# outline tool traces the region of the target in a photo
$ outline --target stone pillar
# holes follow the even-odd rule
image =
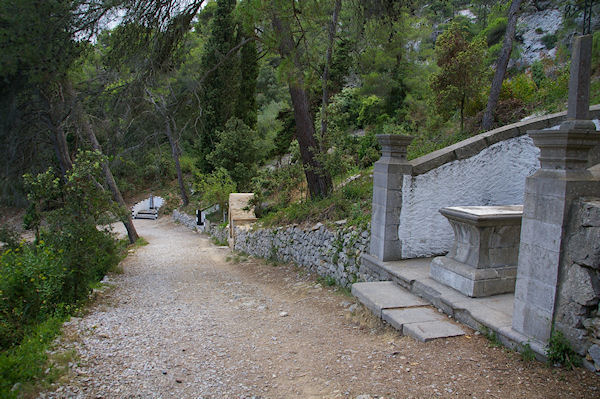
[[[399,240],[398,233],[402,200],[402,187],[404,175],[411,175],[412,167],[406,159],[407,146],[412,142],[413,137],[398,135],[376,135],[382,149],[382,157],[374,164],[373,181],[373,193],[372,210],[370,254],[382,261],[401,260],[401,244]]]
[[[512,326],[514,330],[543,343],[548,343],[552,330],[562,257],[564,249],[565,231],[570,218],[569,211],[573,202],[582,196],[600,196],[600,184],[585,167],[587,162],[589,150],[600,142],[600,135],[591,121],[585,120],[588,114],[589,105],[586,101],[589,97],[589,64],[591,37],[577,37],[574,42],[569,93],[569,105],[568,118],[558,130],[534,131],[527,132],[541,151],[540,156],[541,168],[526,180],[524,204]]]

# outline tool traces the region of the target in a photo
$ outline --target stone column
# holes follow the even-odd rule
[[[404,175],[411,175],[412,167],[406,159],[407,146],[412,142],[413,137],[398,135],[376,135],[382,149],[382,157],[374,164],[373,183],[373,193],[372,210],[370,254],[382,261],[401,260],[401,244],[399,240],[398,233],[402,200],[402,187]]]
[[[569,211],[573,202],[582,196],[600,196],[600,184],[585,167],[587,162],[589,150],[600,142],[600,135],[591,121],[584,119],[588,116],[589,80],[589,64],[591,37],[577,37],[574,42],[569,93],[569,105],[568,118],[558,130],[534,131],[527,132],[541,151],[540,156],[541,168],[526,180],[524,204],[512,326],[514,330],[543,343],[547,343],[551,335],[565,237],[565,230],[569,221]]]

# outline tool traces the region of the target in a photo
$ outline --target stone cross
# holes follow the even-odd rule
[[[595,130],[595,126],[589,117],[589,103],[590,81],[591,63],[592,43],[593,35],[575,36],[573,43],[569,85],[567,120],[561,125],[561,129],[591,130]]]

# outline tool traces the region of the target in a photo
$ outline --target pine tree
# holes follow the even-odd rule
[[[258,68],[256,42],[251,40],[242,47],[240,57],[240,81],[239,92],[236,109],[236,116],[240,119],[251,129],[256,128],[257,118],[256,87],[259,69]],[[240,40],[244,40],[243,35]]]
[[[204,52],[201,64],[203,74],[211,71],[209,76],[205,79],[200,92],[201,122],[200,136],[198,140],[198,148],[202,156],[199,162],[199,166],[206,171],[210,169],[210,165],[206,158],[214,149],[218,139],[217,133],[234,114],[239,90],[239,60],[235,57],[228,56],[229,51],[235,46],[235,26],[232,14],[236,4],[235,0],[218,0],[214,18],[211,27],[211,33]]]

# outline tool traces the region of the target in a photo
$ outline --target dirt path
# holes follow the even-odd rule
[[[418,398],[441,397],[477,398],[533,398],[600,397],[600,377],[584,370],[568,371],[548,367],[537,362],[524,362],[519,355],[491,346],[486,339],[475,334],[423,344],[399,335],[370,316],[349,297],[317,283],[314,277],[293,266],[273,266],[257,260],[227,261],[229,249],[214,247],[206,237],[192,232],[163,218],[158,221],[136,221],[136,227],[150,244],[133,252],[123,263],[124,273],[110,277],[113,288],[102,294],[86,315],[67,323],[63,347],[77,349],[80,358],[66,381],[40,397],[137,398],[355,398]]]

